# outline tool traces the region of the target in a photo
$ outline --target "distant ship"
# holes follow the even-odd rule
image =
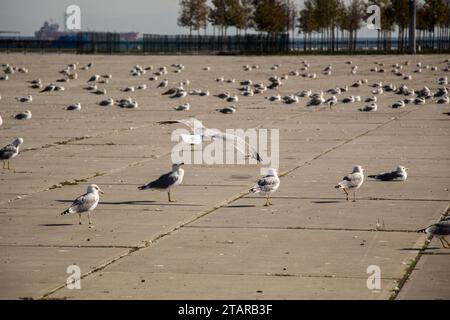
[[[35,38],[38,40],[59,40],[62,38],[68,39],[69,38],[75,38],[78,32],[79,31],[59,31],[59,25],[56,23],[52,23],[45,21],[43,25],[39,30],[35,32]],[[123,33],[118,33],[120,37],[120,41],[133,41],[137,40],[139,33],[137,32],[127,32]]]

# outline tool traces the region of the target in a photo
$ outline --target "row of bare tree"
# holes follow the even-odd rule
[[[294,38],[297,31],[304,36],[304,50],[311,49],[312,42],[319,43],[320,49],[335,50],[338,41],[347,43],[347,49],[355,50],[358,33],[368,17],[367,8],[369,3],[380,6],[381,16],[381,27],[378,31],[378,49],[390,49],[392,36],[397,30],[397,47],[401,51],[406,48],[408,29],[408,0],[305,0],[302,9],[298,9],[292,0],[210,0],[211,6],[208,5],[208,0],[181,0],[178,25],[189,28],[190,32],[205,30],[210,23],[213,27],[214,33],[222,36],[227,35],[227,30],[231,27],[235,28],[237,35],[250,29],[260,32],[271,34],[291,32]],[[433,47],[435,39],[450,39],[450,0],[417,0],[417,22],[418,40],[430,43]]]

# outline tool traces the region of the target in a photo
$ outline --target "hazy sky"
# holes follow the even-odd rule
[[[177,26],[177,18],[179,10],[179,0],[55,0],[0,0],[0,30],[20,31],[21,35],[34,35],[34,31],[38,30],[46,19],[60,24],[60,29],[64,29],[63,18],[66,7],[72,4],[78,5],[81,9],[81,30],[110,31],[116,31],[120,32],[133,31],[142,33],[171,34],[184,33],[188,31]],[[294,0],[298,7],[302,7],[303,0]],[[370,35],[364,30],[361,35]]]

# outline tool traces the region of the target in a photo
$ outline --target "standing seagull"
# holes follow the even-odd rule
[[[449,236],[450,234],[450,217],[448,217],[443,220],[424,229],[419,230],[416,232],[421,233],[426,233],[430,235],[438,237],[441,242],[442,246],[445,248],[450,249],[450,244],[445,238],[445,236]]]
[[[0,149],[0,158],[3,162],[3,169],[7,169],[10,170],[10,159],[11,159],[17,156],[19,152],[20,145],[22,145],[24,141],[22,138],[18,137],[10,144]],[[5,166],[6,163],[8,163],[8,167]]]
[[[273,192],[277,191],[280,185],[280,180],[275,169],[272,168],[268,170],[268,174],[260,179],[259,179],[255,185],[250,191],[253,193],[260,193],[260,192],[266,195],[266,202],[264,206],[269,206],[273,204],[270,201],[270,197]]]
[[[92,184],[87,187],[87,192],[76,199],[68,209],[61,213],[61,215],[76,213],[78,213],[79,217],[79,224],[82,224],[81,218],[81,214],[87,212],[88,214],[89,225],[93,225],[90,218],[90,214],[97,206],[100,198],[98,193],[104,193],[96,184]]]
[[[343,189],[346,195],[346,199],[348,202],[349,198],[349,195],[347,191],[347,190],[352,189],[354,189],[354,198],[353,202],[356,202],[356,190],[360,188],[364,181],[363,167],[359,166],[355,166],[353,169],[352,173],[345,176],[335,187],[337,189]]]
[[[409,169],[402,166],[398,166],[395,171],[390,172],[386,172],[374,175],[370,175],[367,177],[383,181],[406,181],[407,177],[407,170]]]
[[[181,167],[185,163],[181,163],[177,164],[172,164],[172,171],[168,173],[161,175],[158,179],[151,182],[145,185],[138,187],[139,190],[154,189],[163,190],[167,190],[168,194],[168,202],[176,202],[171,199],[171,195],[170,192],[172,188],[182,183],[184,175],[184,171]]]

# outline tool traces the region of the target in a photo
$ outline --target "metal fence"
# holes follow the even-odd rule
[[[289,35],[285,34],[271,35],[259,35],[227,36],[175,35],[171,36],[165,35],[143,34],[143,53],[158,53],[208,53],[215,54],[219,53],[248,54],[280,54],[289,52]]]
[[[135,41],[121,41],[118,33],[81,32],[74,36],[57,40],[7,39],[0,39],[0,52],[39,52],[43,53],[50,52],[88,54],[196,54],[250,54],[257,55],[280,54],[297,54],[340,53],[344,54],[359,53],[374,53],[387,54],[404,53],[397,48],[397,42],[395,38],[387,43],[376,39],[358,39],[355,46],[349,46],[348,40],[342,39],[335,41],[334,46],[317,38],[304,40],[303,38],[290,38],[288,34],[272,35],[214,36],[162,35],[144,34],[143,38]],[[435,39],[431,40],[417,39],[419,52],[428,53],[450,53],[450,39]]]

